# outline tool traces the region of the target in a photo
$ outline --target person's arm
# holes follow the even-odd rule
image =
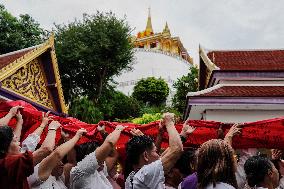
[[[161,120],[158,127],[158,133],[156,138],[155,145],[157,149],[157,153],[158,152],[160,153],[162,141],[164,132],[165,132],[165,126],[162,120]]]
[[[98,124],[97,129],[100,133],[103,139],[104,141],[108,135],[108,134],[105,129],[105,125],[101,126],[99,125]]]
[[[231,147],[232,145],[232,141],[233,137],[240,134],[242,129],[241,126],[244,124],[234,124],[229,130],[227,134],[225,136],[224,141],[227,142]]]
[[[102,164],[112,151],[120,136],[120,135],[124,128],[122,125],[118,125],[114,131],[107,136],[104,142],[101,146],[96,149],[96,158],[99,164]]]
[[[39,168],[38,175],[40,180],[43,181],[47,180],[51,174],[52,171],[59,161],[61,161],[66,154],[72,149],[83,134],[87,132],[85,129],[79,129],[74,137],[68,141],[64,143],[55,149],[49,156],[42,160],[42,161],[39,166]]]
[[[41,136],[42,133],[45,128],[48,124],[50,120],[51,121],[52,120],[49,116],[50,111],[48,111],[45,115],[43,111],[42,114],[42,122],[38,128],[32,133],[35,134],[39,136]]]
[[[93,152],[89,154],[81,161],[77,163],[77,165],[73,171],[73,168],[71,174],[72,174],[76,175],[77,173],[82,174],[82,172],[85,174],[91,174],[95,172],[104,162],[105,160],[113,150],[115,145],[119,138],[122,130],[125,128],[119,124],[114,131],[107,136],[107,137],[101,146],[100,146]]]
[[[105,159],[105,162],[107,167],[107,171],[110,172],[115,166],[118,160],[119,156],[119,154],[116,149],[114,149],[112,154]]]
[[[42,111],[42,122],[38,128],[32,133],[28,135],[26,139],[22,142],[22,146],[21,151],[22,153],[26,151],[29,151],[34,152],[37,146],[40,141],[40,137],[44,129],[50,120],[52,120],[52,119],[48,117],[49,113],[48,111],[45,115]]]
[[[49,155],[52,152],[55,145],[56,130],[62,125],[57,121],[52,121],[49,125],[49,127],[47,135],[44,141],[39,149],[34,152],[33,151],[34,163],[35,165],[40,162],[42,161],[42,159]]]
[[[9,111],[7,115],[0,119],[0,126],[3,126],[8,125],[8,124],[13,117],[16,116],[16,115],[20,109],[21,109],[25,108],[21,106],[14,106],[16,107],[12,107]]]
[[[163,117],[164,122],[169,136],[169,146],[167,151],[161,158],[163,169],[165,174],[169,172],[170,170],[174,165],[182,153],[183,151],[183,147],[182,142],[180,136],[175,127],[174,116],[174,114],[170,113],[165,113]]]
[[[17,121],[16,126],[14,130],[14,134],[16,137],[18,141],[20,141],[22,128],[23,123],[23,119],[21,114],[19,111],[16,115],[16,119]]]
[[[189,125],[187,123],[188,120],[186,120],[183,125],[183,127],[180,134],[181,139],[184,144],[186,142],[189,135],[194,132],[196,128]]]

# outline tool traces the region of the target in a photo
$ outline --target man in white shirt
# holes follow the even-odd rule
[[[70,188],[73,189],[111,189],[113,188],[107,177],[108,176],[107,169],[105,161],[112,152],[114,150],[114,146],[117,142],[124,127],[119,124],[114,131],[107,136],[103,144],[100,146],[93,152],[89,154],[81,161],[77,163],[77,166],[73,167],[70,174]]]
[[[155,189],[164,189],[165,175],[173,167],[177,160],[180,156],[183,150],[182,142],[178,132],[175,127],[174,114],[170,113],[164,113],[162,123],[166,127],[169,137],[169,146],[160,157],[159,153],[158,155],[157,149],[153,141],[150,137],[144,135],[140,136],[134,136],[127,144],[127,162],[132,166],[133,170],[127,178],[125,185],[125,189],[144,189],[148,188]]]

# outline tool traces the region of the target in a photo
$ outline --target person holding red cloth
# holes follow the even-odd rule
[[[29,187],[27,180],[27,177],[33,173],[34,169],[33,156],[32,152],[28,151],[24,153],[21,153],[20,143],[19,140],[21,131],[22,121],[23,121],[19,109],[24,108],[20,106],[17,106],[10,109],[9,113],[4,117],[0,119],[0,188],[11,189],[28,189]],[[7,126],[10,120],[14,115],[17,119],[16,129],[14,131],[8,126]]]

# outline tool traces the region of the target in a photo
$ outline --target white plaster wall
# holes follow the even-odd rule
[[[117,89],[127,95],[131,95],[133,91],[135,85],[140,79],[150,77],[163,78],[168,84],[173,95],[174,91],[172,85],[176,80],[184,75],[188,74],[191,64],[187,63],[182,59],[176,56],[172,56],[153,51],[147,51],[139,49],[135,52],[135,58],[136,58],[135,62],[133,66],[133,71],[125,72],[118,77],[113,79],[118,83]]]
[[[231,122],[236,123],[251,122],[268,119],[284,116],[284,111],[283,109],[281,110],[206,110],[203,114],[203,119],[205,120],[209,120],[225,122],[229,123]]]

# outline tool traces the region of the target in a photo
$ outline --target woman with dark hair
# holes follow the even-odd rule
[[[237,188],[237,183],[235,174],[236,168],[236,163],[232,147],[226,142],[224,140],[216,139],[212,139],[202,144],[198,151],[197,160],[197,166],[198,188],[201,189],[210,189],[214,188],[219,189],[227,188],[230,189]]]
[[[251,187],[264,188],[273,189],[279,186],[279,175],[278,171],[273,164],[268,158],[260,156],[253,156],[248,159],[244,165],[244,169],[245,171],[248,184]]]
[[[24,153],[20,153],[20,148],[19,143],[16,136],[14,136],[13,131],[10,127],[6,126],[2,126],[0,129],[0,184],[0,188],[9,188],[27,189],[29,188],[27,180],[27,177],[32,174],[34,170],[33,167],[33,157],[32,153],[28,151]]]

